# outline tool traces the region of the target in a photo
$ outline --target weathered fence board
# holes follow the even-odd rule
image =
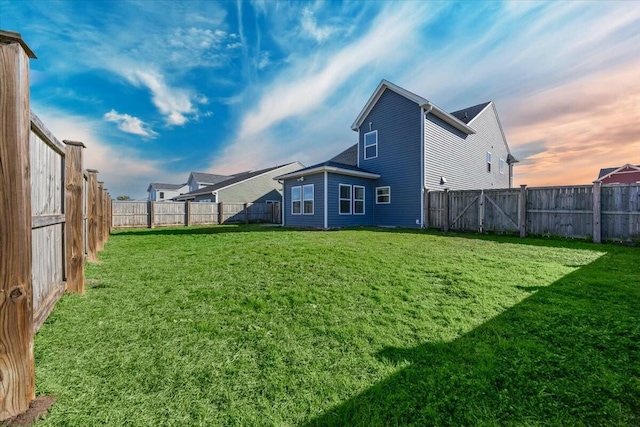
[[[519,232],[519,209],[520,189],[503,189],[501,190],[484,190],[484,206],[483,231],[502,233],[509,232]]]
[[[209,225],[224,223],[230,224],[235,223],[281,223],[280,203],[258,203],[236,204],[204,202],[156,202],[132,201],[112,201],[112,228],[130,228],[135,227],[140,228],[166,226]]]
[[[628,185],[623,185],[603,186],[601,189],[601,228],[603,239],[616,240],[625,240],[640,239],[640,184],[632,184]]]
[[[482,192],[479,190],[470,190],[466,191],[453,191],[449,193],[450,216],[450,229],[458,231],[478,231],[481,229],[480,214],[480,196]]]
[[[527,193],[527,233],[542,235],[554,235],[568,237],[585,238],[593,235],[593,186],[567,186],[565,187],[550,187],[528,188]]]

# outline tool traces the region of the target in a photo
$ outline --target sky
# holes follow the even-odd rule
[[[349,128],[381,80],[386,79],[425,98],[448,112],[494,100],[512,154],[519,160],[514,172],[514,184],[530,186],[588,184],[597,178],[600,168],[640,163],[640,1],[466,2],[372,1],[319,2],[291,1],[56,1],[0,0],[0,29],[19,32],[38,58],[31,60],[31,108],[58,138],[85,142],[85,168],[97,169],[112,197],[146,198],[149,182],[185,183],[191,171],[225,174],[299,161],[307,166],[327,160],[357,142],[357,134]]]

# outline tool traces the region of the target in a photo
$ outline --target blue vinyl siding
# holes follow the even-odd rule
[[[300,227],[313,227],[324,228],[324,174],[320,173],[304,177],[304,181],[301,182],[296,179],[289,179],[284,182],[284,197],[283,210],[285,222],[285,226]],[[292,215],[291,202],[291,187],[308,185],[314,184],[314,215]]]
[[[339,227],[373,225],[374,211],[374,187],[371,179],[328,173],[328,225],[330,228]],[[360,215],[351,214],[345,215],[339,215],[339,184],[357,185],[365,187],[365,215]]]
[[[419,105],[387,88],[369,114],[364,120],[359,132],[359,166],[371,172],[380,174],[381,178],[374,182],[374,187],[391,186],[391,203],[382,205],[374,203],[374,224],[381,226],[394,226],[417,227],[416,220],[420,220],[421,214],[422,175],[421,171],[422,141],[422,113]],[[374,130],[378,130],[378,156],[373,159],[364,160],[364,134]]]

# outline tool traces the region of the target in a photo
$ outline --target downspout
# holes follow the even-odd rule
[[[324,196],[324,228],[328,230],[328,174],[326,170],[324,172],[324,192],[323,190]]]
[[[284,227],[285,225],[285,202],[286,188],[283,180],[277,180],[282,186],[282,202],[280,207],[282,219],[281,217],[281,226]]]
[[[421,206],[420,210],[421,214],[420,219],[420,228],[424,228],[425,207],[424,205],[425,183],[425,154],[426,150],[425,131],[425,123],[427,114],[432,111],[432,107],[429,103],[428,109],[424,109],[421,107],[421,169],[421,181],[420,206]]]

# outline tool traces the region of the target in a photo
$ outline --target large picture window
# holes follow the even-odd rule
[[[385,186],[383,187],[376,187],[376,204],[389,204],[390,202],[390,188],[389,186]]]
[[[339,184],[339,214],[343,215],[352,214],[351,208],[352,204],[352,185]]]
[[[302,201],[301,194],[301,188],[300,186],[296,186],[291,188],[292,211],[291,211],[293,215],[299,215],[302,213],[301,206]]]
[[[314,215],[314,184],[303,185],[303,214],[307,215]]]
[[[378,157],[378,136],[377,131],[368,132],[364,136],[364,159],[370,159]]]

